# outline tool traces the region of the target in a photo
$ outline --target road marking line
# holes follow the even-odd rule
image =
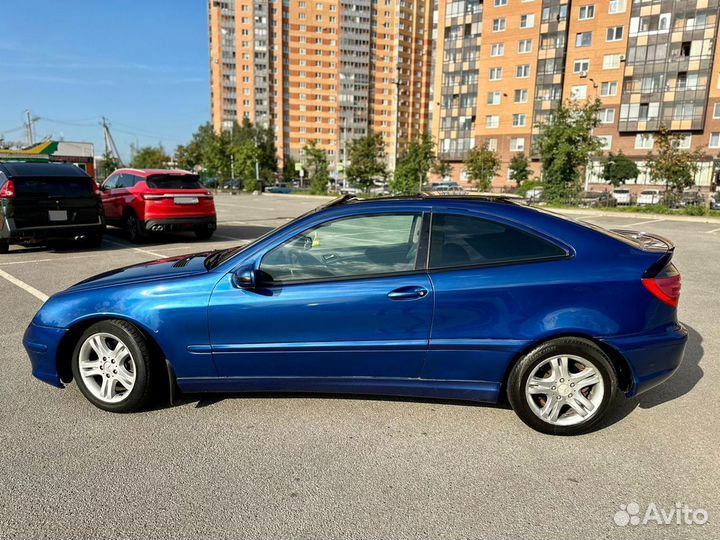
[[[167,257],[167,255],[160,253],[140,248],[134,247],[132,245],[119,242],[105,238],[105,241],[111,244],[127,248],[130,248],[135,251],[141,253],[150,255],[156,257],[163,258]]]
[[[708,231],[705,231],[706,234],[711,234],[716,232],[720,232],[720,228],[719,228]]]
[[[0,277],[1,277],[13,284],[29,293],[41,301],[44,302],[48,300],[49,296],[36,289],[30,285],[18,279],[4,271],[0,269]]]
[[[667,220],[664,218],[660,219],[656,219],[643,221],[635,223],[625,224],[621,225],[627,227],[632,227],[647,224],[659,222]]]

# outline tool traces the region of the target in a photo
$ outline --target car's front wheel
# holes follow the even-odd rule
[[[71,366],[74,378],[84,396],[97,407],[107,411],[123,413],[136,411],[145,406],[149,400],[153,373],[150,351],[146,340],[140,331],[130,323],[120,320],[105,320],[92,325],[80,337],[75,347]]]
[[[215,230],[204,227],[199,227],[195,229],[195,233],[196,237],[200,240],[209,240],[213,235]]]
[[[581,338],[569,337],[556,339],[542,344],[516,363],[509,376],[507,388],[508,399],[521,420],[534,429],[544,433],[558,435],[574,435],[589,431],[601,421],[614,397],[618,379],[610,360],[604,352],[592,342]]]

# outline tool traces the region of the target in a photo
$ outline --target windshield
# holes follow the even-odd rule
[[[202,189],[202,187],[198,175],[189,175],[166,174],[162,175],[153,175],[148,177],[146,182],[149,188],[154,189]]]

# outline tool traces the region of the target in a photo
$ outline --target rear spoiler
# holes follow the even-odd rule
[[[668,252],[672,253],[676,246],[669,240],[664,237],[654,234],[632,230],[619,230],[613,229],[612,232],[632,242],[635,246],[644,251],[653,252]]]
[[[612,230],[613,233],[620,236],[637,248],[646,252],[660,254],[660,257],[648,267],[642,278],[650,278],[654,277],[664,269],[671,262],[675,248],[675,245],[669,240],[659,235],[631,230]]]

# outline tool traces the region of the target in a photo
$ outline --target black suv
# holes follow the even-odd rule
[[[105,229],[105,222],[99,189],[94,180],[78,167],[66,164],[17,162],[13,163],[0,163],[0,253],[7,253],[11,244],[33,244],[48,240],[68,238],[84,239],[89,245],[100,246]]]

